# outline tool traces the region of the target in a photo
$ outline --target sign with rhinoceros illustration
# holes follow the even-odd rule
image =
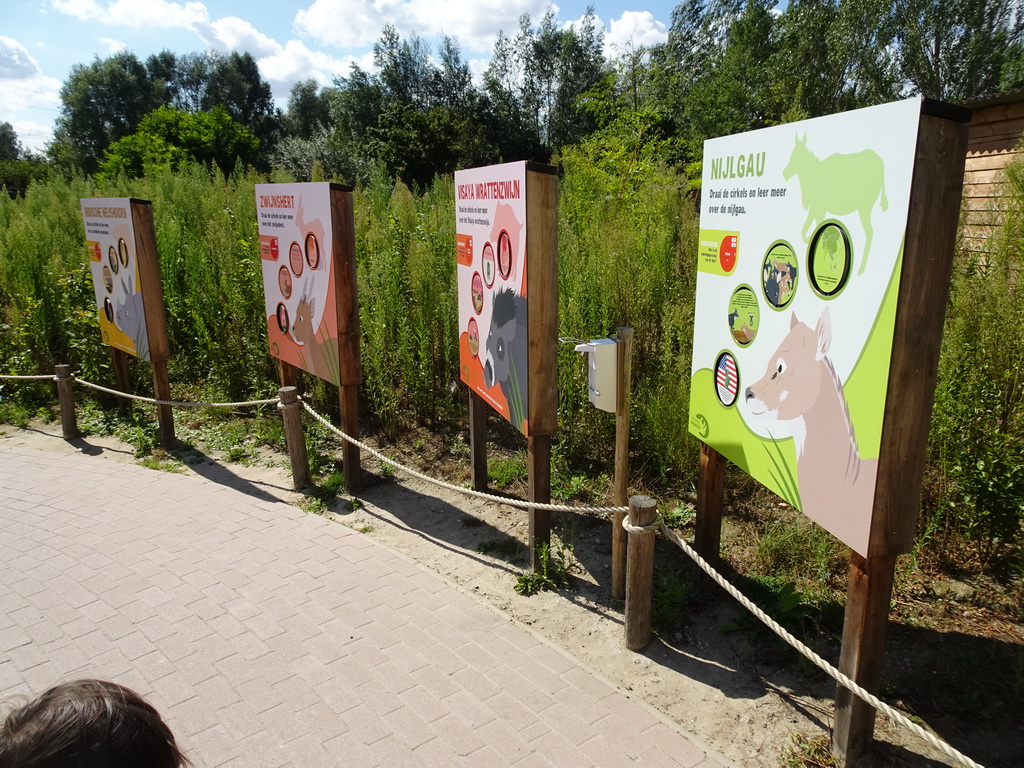
[[[899,396],[899,387],[889,388],[889,366],[921,106],[921,100],[914,99],[707,141],[704,150],[690,408],[690,431],[861,554],[867,556],[886,396]]]
[[[99,323],[103,342],[145,361],[150,361],[150,348],[136,240],[130,198],[90,198],[80,200]]]
[[[341,383],[337,289],[334,272],[332,219],[331,214],[331,184],[326,182],[259,184],[255,189],[269,349],[271,355],[336,385]]]
[[[526,236],[527,208],[527,163],[514,163],[457,171],[455,175],[457,256],[460,344],[460,377],[466,384],[525,435],[530,435],[528,345],[529,338]]]

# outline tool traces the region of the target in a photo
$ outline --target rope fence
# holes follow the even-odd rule
[[[655,533],[659,530],[717,584],[773,632],[816,666],[873,708],[913,733],[959,765],[969,768],[985,768],[980,764],[964,755],[887,704],[845,675],[785,629],[729,582],[682,538],[668,527],[660,515],[649,525],[631,525],[628,517],[622,520],[622,527],[630,534]],[[398,471],[441,488],[475,498],[520,508],[576,513],[612,513],[630,511],[628,506],[595,506],[542,503],[501,496],[459,486],[430,476],[404,465],[339,429],[299,397],[303,410],[331,433]],[[73,380],[89,388],[123,398],[159,405],[192,408],[243,407],[277,404],[278,409],[287,407],[280,397],[247,401],[215,403],[162,400],[117,391],[70,375],[66,378],[50,375],[0,375],[0,380],[51,381],[59,382]]]

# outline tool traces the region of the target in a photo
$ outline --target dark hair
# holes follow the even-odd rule
[[[34,700],[11,711],[0,726],[0,768],[165,768],[184,768],[191,765],[178,748],[172,733],[155,709],[134,691],[115,683],[86,679],[54,686]]]

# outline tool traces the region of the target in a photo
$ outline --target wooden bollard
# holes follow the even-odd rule
[[[636,651],[642,650],[650,641],[652,630],[652,603],[655,539],[655,528],[642,531],[629,531],[627,551],[627,573],[625,603],[625,617],[626,645],[629,650]],[[657,516],[656,502],[649,497],[636,495],[629,498],[628,522],[632,527],[652,526]]]
[[[55,372],[62,426],[62,435],[65,440],[70,440],[78,437],[77,423],[74,403],[73,382],[73,377],[71,373],[71,366],[66,364],[57,364],[55,368]]]
[[[293,483],[295,490],[300,490],[312,484],[306,446],[301,417],[301,405],[298,399],[298,393],[295,385],[279,388],[280,406],[282,414],[287,449],[290,459],[293,477]]]

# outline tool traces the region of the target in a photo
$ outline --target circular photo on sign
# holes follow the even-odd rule
[[[738,237],[734,235],[728,235],[720,241],[719,252],[719,261],[721,269],[727,274],[732,272],[736,265],[738,253]]]
[[[849,235],[839,223],[829,222],[820,227],[814,235],[809,246],[808,259],[808,274],[812,287],[820,296],[828,298],[838,295],[846,285],[852,269],[852,249]]]
[[[304,266],[303,254],[301,246],[296,242],[292,242],[290,246],[289,255],[289,263],[292,271],[297,278],[302,274]]]
[[[779,309],[786,307],[791,301],[796,291],[798,283],[798,276],[797,259],[791,246],[783,241],[778,241],[770,247],[765,256],[762,267],[762,286],[765,297],[770,306]]]
[[[502,279],[508,279],[511,274],[513,258],[510,235],[503,229],[499,234],[498,243],[498,271]]]
[[[119,260],[122,266],[128,267],[129,255],[127,243],[123,238],[119,238],[118,245]]]
[[[495,262],[494,249],[488,241],[483,247],[482,258],[482,270],[484,283],[489,287],[493,286],[495,275]]]
[[[317,269],[320,262],[320,252],[318,240],[313,233],[307,233],[305,240],[305,256],[306,262],[311,270]]]
[[[736,360],[730,352],[723,352],[719,357],[716,363],[716,377],[715,381],[716,395],[722,406],[731,407],[736,401],[739,389],[739,378]]]
[[[109,323],[114,323],[114,310],[113,305],[109,297],[104,299],[104,303],[103,307],[105,316]]]
[[[104,266],[102,270],[103,281],[105,289],[109,293],[113,293],[113,276],[109,266]]]
[[[292,293],[292,289],[293,283],[291,275],[289,271],[286,267],[282,266],[279,271],[279,287],[282,295],[285,299],[289,299]]]
[[[117,252],[113,245],[108,248],[108,263],[112,274],[117,274],[120,268],[120,265],[118,261]]]
[[[742,346],[748,346],[756,337],[759,324],[759,307],[757,297],[753,289],[746,285],[742,285],[735,290],[730,298],[728,320],[730,331],[735,341]]]
[[[469,350],[473,357],[478,357],[480,342],[478,325],[475,318],[470,318],[468,325],[467,332]]]
[[[284,303],[278,303],[276,310],[276,318],[279,329],[282,334],[287,334],[289,329],[289,316],[287,308]]]
[[[483,281],[479,272],[474,272],[471,282],[471,293],[473,308],[478,315],[482,312],[484,300],[483,289]]]

